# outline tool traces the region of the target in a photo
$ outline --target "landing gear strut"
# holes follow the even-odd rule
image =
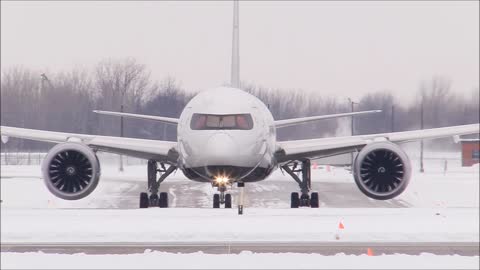
[[[140,195],[140,208],[157,207],[164,208],[168,208],[168,192],[159,192],[159,188],[161,183],[172,173],[178,168],[170,164],[168,169],[164,163],[160,163],[160,168],[158,168],[157,161],[153,160],[149,160],[147,169],[148,175],[148,190],[151,196],[146,192],[142,192]],[[160,176],[157,181],[157,174],[160,173]]]
[[[301,194],[294,192],[291,193],[291,208],[306,207],[319,208],[319,200],[317,192],[312,192],[310,197],[309,193],[311,189],[311,167],[310,160],[303,160],[300,165],[298,162],[290,163],[282,166],[282,169],[288,173],[299,185]],[[298,176],[301,172],[301,178]]]
[[[232,208],[232,198],[231,194],[225,194],[226,190],[226,186],[218,186],[217,188],[220,193],[221,194],[214,194],[213,199],[213,208],[220,208],[220,205],[223,204],[225,208]]]

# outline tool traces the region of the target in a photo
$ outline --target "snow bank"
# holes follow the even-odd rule
[[[1,268],[6,269],[136,269],[257,269],[478,269],[479,257],[475,256],[470,257],[466,256],[450,255],[440,256],[424,253],[416,256],[410,255],[387,255],[375,256],[338,254],[334,256],[325,256],[314,254],[280,253],[276,254],[268,253],[254,253],[247,251],[237,254],[228,254],[216,255],[199,252],[188,254],[178,254],[153,251],[141,254],[117,255],[97,255],[75,254],[71,255],[59,254],[45,254],[40,252],[32,253],[2,253]]]

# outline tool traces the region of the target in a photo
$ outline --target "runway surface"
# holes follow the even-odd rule
[[[407,208],[412,205],[400,198],[396,198],[388,201],[376,201],[369,198],[360,192],[353,180],[349,183],[338,183],[332,182],[312,183],[312,190],[319,193],[319,199],[320,207],[347,208]],[[246,203],[249,207],[260,208],[290,208],[290,192],[298,190],[298,185],[293,181],[277,181],[273,179],[269,180],[245,185]],[[200,183],[186,180],[184,181],[175,181],[162,183],[161,190],[169,192],[170,207],[191,208],[211,208],[213,203],[213,195],[217,191],[207,183]],[[138,209],[139,198],[139,194],[146,191],[146,184],[139,181],[130,181],[126,179],[119,180],[105,179],[102,184],[114,186],[115,185],[121,185],[121,190],[117,193],[102,193],[102,196],[92,197],[95,208],[120,209]],[[234,200],[238,198],[238,189],[235,187],[227,191],[233,195]]]
[[[253,243],[247,242],[186,242],[164,243],[159,242],[147,243],[140,243],[130,242],[126,243],[116,242],[114,243],[1,243],[1,252],[36,252],[68,254],[80,253],[93,254],[123,254],[142,253],[147,250],[177,253],[191,253],[200,251],[210,254],[237,254],[246,250],[259,253],[278,253],[282,252],[303,253],[313,253],[325,255],[334,255],[339,253],[343,253],[349,255],[356,255],[367,254],[369,247],[374,255],[387,254],[399,254],[418,255],[422,253],[429,253],[439,255],[448,255],[479,256],[479,242],[459,242],[455,243],[447,242],[370,242],[257,242]]]

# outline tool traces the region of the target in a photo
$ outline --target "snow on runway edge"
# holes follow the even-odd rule
[[[478,209],[473,208],[457,209],[400,208],[350,209],[346,208],[302,209],[267,209],[249,208],[242,217],[236,214],[236,209],[209,209],[179,208],[163,209],[150,209],[115,209],[111,210],[93,209],[42,209],[28,210],[6,209],[1,212],[2,226],[1,236],[2,242],[161,242],[198,242],[221,241],[247,241],[251,242],[266,241],[320,241],[353,241],[370,242],[375,241],[420,242],[464,242],[479,241],[479,229]],[[339,230],[340,221],[345,228]]]
[[[1,268],[10,269],[30,269],[34,268],[45,269],[66,269],[74,267],[80,269],[190,269],[238,269],[254,268],[259,269],[386,269],[478,269],[479,261],[479,256],[468,256],[448,255],[440,256],[423,253],[417,256],[396,254],[392,255],[369,256],[365,255],[350,255],[338,254],[334,256],[324,256],[316,254],[281,253],[254,253],[247,251],[237,254],[226,254],[218,255],[199,252],[188,254],[180,254],[152,251],[139,254],[117,255],[97,255],[75,254],[70,255],[60,254],[45,254],[40,252],[24,253],[2,253]]]

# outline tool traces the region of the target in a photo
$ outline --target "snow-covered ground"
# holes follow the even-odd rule
[[[117,255],[96,255],[76,254],[72,255],[58,254],[28,253],[2,253],[2,269],[68,269],[72,268],[79,269],[479,269],[479,256],[438,256],[430,254],[423,254],[416,256],[398,254],[377,256],[338,254],[334,256],[324,256],[317,254],[306,254],[284,253],[277,254],[269,253],[254,253],[247,251],[237,254],[205,254],[201,252],[186,254],[177,254],[152,251],[139,254]]]
[[[290,177],[277,171],[266,181],[248,184],[247,207],[243,216],[238,216],[235,209],[211,209],[211,196],[215,191],[208,184],[189,182],[179,171],[165,183],[164,189],[169,192],[171,209],[136,209],[138,202],[138,192],[144,189],[146,176],[145,165],[127,166],[122,174],[113,166],[102,166],[102,179],[97,189],[87,198],[77,201],[65,201],[52,196],[43,185],[39,166],[1,166],[1,242],[122,242],[251,241],[268,241],[383,242],[387,241],[406,242],[430,242],[435,241],[458,242],[479,242],[479,166],[461,168],[457,159],[449,158],[445,172],[445,159],[428,159],[425,163],[426,173],[418,173],[418,161],[413,161],[414,173],[408,189],[396,199],[384,202],[369,199],[359,192],[349,171],[338,167],[317,166],[312,172],[314,189],[320,191],[321,209],[290,209],[288,193],[298,188]],[[385,255],[370,257],[339,254],[335,256],[323,256],[316,254],[257,254],[249,252],[219,255],[197,253],[187,254],[176,254],[160,252],[147,252],[143,254],[119,255],[107,255],[20,253],[1,252],[1,268],[102,268],[192,268],[192,260],[197,268],[431,268],[479,268],[479,257],[423,255],[418,256],[398,255]],[[337,227],[341,221],[345,229]]]
[[[355,185],[352,175],[349,171],[339,167],[319,166],[312,170],[312,181],[313,189],[320,192],[320,200],[328,197],[330,204],[326,201],[322,207],[392,207],[396,205],[406,207],[437,208],[453,207],[464,208],[479,208],[479,168],[478,164],[472,167],[460,167],[459,162],[450,161],[445,173],[443,160],[426,160],[425,165],[426,173],[418,173],[418,162],[413,161],[413,176],[406,191],[396,198],[389,201],[377,201],[368,198],[361,193]],[[146,170],[144,165],[126,166],[124,172],[119,173],[116,166],[103,166],[101,180],[96,190],[86,198],[76,201],[67,201],[57,198],[47,191],[42,179],[40,166],[8,166],[2,165],[0,173],[2,207],[23,209],[40,208],[123,208],[121,202],[127,199],[132,200],[128,208],[137,208],[138,192],[144,190],[146,186]],[[289,192],[299,190],[297,186],[291,177],[276,170],[268,180],[247,185],[247,206],[265,208],[289,208]],[[169,186],[170,200],[170,206],[176,206],[176,199],[189,200],[183,196],[188,192],[199,192],[191,201],[196,200],[195,204],[177,204],[184,207],[196,207],[211,208],[211,197],[215,191],[209,184],[192,182],[186,179],[181,172],[177,172],[165,181],[164,186]],[[234,187],[232,191],[235,200],[236,191]],[[364,200],[362,205],[359,200]]]
[[[249,184],[247,195],[247,207],[244,216],[238,216],[235,209],[211,209],[211,196],[215,191],[209,184],[188,182],[180,172],[168,179],[171,209],[138,209],[138,193],[145,185],[145,166],[128,166],[122,174],[112,166],[104,168],[101,181],[96,191],[86,198],[78,201],[67,201],[57,198],[48,192],[42,181],[39,166],[1,166],[2,228],[2,242],[40,242],[51,241],[58,242],[71,241],[75,242],[92,241],[98,242],[127,241],[253,241],[334,241],[339,222],[343,222],[345,228],[341,233],[341,241],[479,241],[479,166],[469,167],[451,166],[445,174],[438,162],[427,162],[425,167],[430,169],[424,174],[415,170],[410,185],[404,193],[397,198],[386,202],[369,199],[357,190],[349,171],[342,168],[319,166],[312,171],[314,186],[320,189],[327,185],[329,190],[321,190],[320,197],[321,205],[319,209],[289,209],[289,192],[297,188],[289,176],[276,172],[267,181]],[[188,202],[187,208],[181,206],[180,199]]]
[[[215,209],[173,208],[165,209],[151,208],[149,209],[119,209],[109,210],[87,209],[49,209],[23,210],[11,209],[2,211],[2,229],[1,236],[2,242],[163,242],[175,242],[244,241],[248,242],[269,241],[320,241],[357,241],[362,242],[377,241],[410,242],[449,242],[478,241],[479,235],[478,209],[468,208],[451,209],[407,208],[350,209],[345,208],[301,209],[270,209],[248,208],[243,216],[238,216],[235,209]],[[344,229],[338,230],[340,221],[344,225]],[[338,233],[340,240],[335,239]]]

